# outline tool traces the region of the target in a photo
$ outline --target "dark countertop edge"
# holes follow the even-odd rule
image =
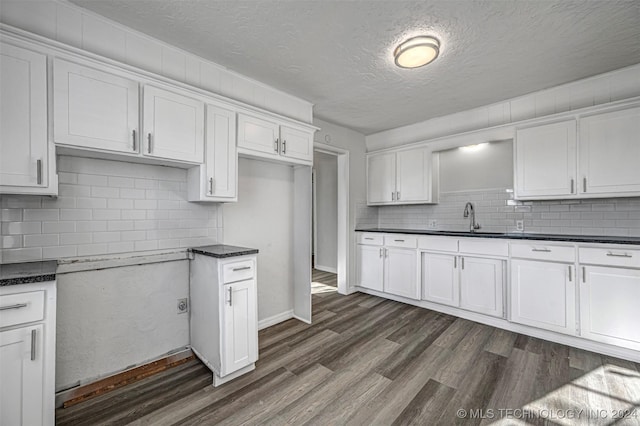
[[[52,281],[56,279],[57,260],[47,260],[45,261],[38,261],[0,264],[0,287],[24,284]]]
[[[212,246],[207,246],[191,248],[189,250],[190,252],[207,256],[217,258],[223,258],[238,257],[242,256],[255,254],[259,253],[259,249],[241,247],[224,245],[214,245]]]
[[[455,232],[406,229],[364,228],[359,228],[354,231],[356,232],[392,233],[397,234],[408,234],[455,237],[466,238],[483,238],[544,241],[574,242],[581,243],[615,244],[628,245],[640,245],[640,238],[634,237],[592,236],[549,234],[506,233],[502,234],[497,233],[493,234],[487,233],[465,233]]]

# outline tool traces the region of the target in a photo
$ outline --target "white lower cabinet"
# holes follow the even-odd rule
[[[56,284],[51,282],[0,287],[0,425],[30,426],[54,425],[55,329]]]
[[[43,394],[43,385],[42,381],[44,364],[42,354],[38,354],[37,348],[42,346],[43,325],[37,325],[0,332],[0,381],[2,385],[0,389],[0,420],[3,425],[43,425],[43,412],[42,408]]]
[[[422,283],[423,299],[434,302],[456,307],[460,306],[460,296],[459,277],[457,265],[458,260],[457,255],[424,252],[422,255]]]
[[[358,244],[356,249],[357,261],[357,284],[362,287],[378,291],[383,291],[384,269],[384,248],[381,246],[366,245]]]
[[[258,358],[258,333],[257,314],[256,255],[225,258],[218,258],[196,253],[190,263],[190,326],[192,351],[214,372],[213,381],[215,387],[255,368],[255,362]]]
[[[504,261],[497,259],[471,257],[465,256],[460,259],[461,268],[460,275],[460,307],[465,309],[484,314],[493,316],[502,317],[504,313],[503,306],[504,268]]]
[[[638,304],[640,300],[640,270],[613,267],[597,266],[583,266],[580,288],[580,332],[583,337],[601,342],[640,350],[640,310]]]
[[[385,249],[385,269],[384,292],[413,299],[420,300],[420,289],[417,277],[417,257],[416,250],[393,247],[389,247]]]
[[[522,324],[567,334],[575,334],[576,328],[575,301],[575,273],[573,264],[534,260],[512,259],[511,264],[511,321]]]

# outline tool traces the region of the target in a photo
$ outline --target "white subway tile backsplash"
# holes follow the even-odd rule
[[[0,257],[2,262],[13,262],[147,250],[173,248],[216,243],[222,233],[218,226],[221,209],[217,204],[197,204],[186,201],[186,171],[182,169],[113,161],[61,156],[58,163],[59,198],[5,195],[1,196],[2,242]]]

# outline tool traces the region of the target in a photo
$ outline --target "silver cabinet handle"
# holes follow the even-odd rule
[[[274,142],[275,143],[274,147],[274,151],[277,153],[279,150],[279,140],[277,137]]]
[[[363,239],[368,240],[372,240],[374,239],[370,237],[366,237]]]
[[[395,201],[395,191],[392,191],[392,201]]]
[[[133,128],[132,133],[133,151],[136,151],[136,130],[134,129]]]
[[[621,254],[617,254],[612,252],[608,252],[606,255],[606,256],[613,257],[632,258],[633,257],[631,254],[625,253]]]
[[[570,193],[573,194],[574,192],[574,180],[575,179],[571,178],[570,185]]]
[[[22,308],[27,307],[27,304],[25,303],[21,303],[19,304],[10,305],[4,306],[0,306],[0,311],[15,309],[19,309]]]
[[[457,269],[457,256],[454,256],[454,269]]]
[[[209,180],[209,192],[212,196],[213,194],[213,178],[212,176]]]
[[[403,239],[397,239],[393,241],[397,242],[405,242],[405,240]]]
[[[36,358],[36,331],[35,329],[31,331],[31,361],[34,361]]]
[[[587,192],[587,177],[584,177],[583,180],[583,192]]]
[[[231,269],[235,272],[238,271],[239,271],[252,269],[251,268],[250,266],[246,266],[244,267],[240,267]]]
[[[385,249],[381,248],[380,247],[379,253],[379,257],[382,258],[383,256],[383,250]]]
[[[282,143],[282,153],[285,154],[286,154],[286,140],[283,140]]]
[[[399,202],[400,198],[400,193],[398,190],[396,193],[396,200],[398,200]]]
[[[535,252],[551,252],[551,250],[549,249],[541,249],[533,248],[532,251]]]
[[[386,257],[388,258],[388,249],[385,248],[384,250],[385,256]]]
[[[582,282],[585,283],[586,283],[586,269],[583,265],[582,270]]]
[[[148,133],[148,153],[151,154],[152,150],[152,137],[151,133]]]
[[[569,282],[572,282],[573,281],[572,272],[572,267],[570,264],[568,267],[569,278]]]
[[[228,291],[229,293],[229,306],[232,306],[232,297],[233,291],[232,287],[229,287]]]
[[[43,160],[39,159],[37,161],[37,184],[40,185],[42,184],[42,161]]]
[[[464,263],[465,265],[464,259],[466,258],[462,257],[461,258],[461,269],[464,270]]]

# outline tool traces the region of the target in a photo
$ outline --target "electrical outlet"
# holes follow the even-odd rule
[[[524,221],[522,220],[517,220],[516,223],[516,230],[522,232],[524,231]]]
[[[177,299],[177,308],[178,314],[180,314],[187,313],[189,309],[188,299],[187,298]]]
[[[437,226],[437,221],[435,220],[431,220],[429,223],[429,228],[431,229],[435,229]]]

